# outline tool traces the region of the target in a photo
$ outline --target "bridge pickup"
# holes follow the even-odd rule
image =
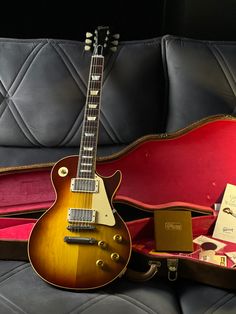
[[[75,178],[72,178],[71,181],[71,191],[73,192],[77,192],[94,193],[98,193],[99,188],[99,184],[98,180],[94,179]]]
[[[96,210],[88,209],[70,208],[68,214],[68,222],[71,223],[95,223],[96,219]]]
[[[75,237],[65,236],[64,239],[65,242],[69,244],[87,244],[92,245],[97,244],[97,240],[93,238],[87,238],[79,237]]]

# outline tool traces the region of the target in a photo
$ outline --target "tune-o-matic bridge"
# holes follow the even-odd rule
[[[68,220],[69,224],[67,227],[68,230],[72,232],[87,231],[92,231],[96,229],[96,224],[95,226],[96,218],[96,210],[88,209],[87,209],[70,208],[68,214]]]
[[[98,180],[94,179],[76,178],[72,178],[71,181],[71,191],[74,192],[82,192],[93,193],[97,193],[99,189],[99,184]]]

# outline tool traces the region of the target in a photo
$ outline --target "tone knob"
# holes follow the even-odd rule
[[[116,233],[113,237],[113,240],[117,242],[121,243],[123,239],[121,235],[117,234]]]
[[[111,259],[114,261],[118,261],[120,258],[119,254],[115,252],[111,254]]]
[[[100,268],[103,268],[104,266],[104,261],[100,259],[99,258],[96,262],[96,266]]]
[[[102,248],[102,249],[106,249],[107,247],[107,243],[105,241],[101,240],[98,242],[98,246]]]

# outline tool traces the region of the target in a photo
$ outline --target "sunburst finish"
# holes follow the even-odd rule
[[[108,199],[112,200],[113,195],[119,184],[120,180],[120,172],[116,172],[112,177],[104,178],[104,183],[105,189],[98,192],[95,199],[93,194],[71,192],[70,188],[71,180],[76,174],[77,156],[72,156],[61,160],[54,167],[52,171],[52,179],[57,196],[55,203],[37,222],[31,234],[28,249],[30,261],[38,275],[51,284],[61,287],[71,289],[90,289],[102,286],[110,282],[122,274],[125,270],[130,257],[131,250],[130,237],[128,230],[124,222],[116,212],[114,213],[115,221],[115,226],[110,226],[99,224],[95,224],[96,229],[89,231],[72,232],[67,229],[68,225],[68,209],[77,207],[86,208],[94,208],[102,212],[101,204],[96,205],[96,198]],[[66,236],[88,238],[92,238],[96,240],[96,244],[76,244],[66,243],[64,240]],[[69,170],[66,176],[59,176],[58,171],[61,167],[65,167]],[[118,234],[120,239],[115,239]]]

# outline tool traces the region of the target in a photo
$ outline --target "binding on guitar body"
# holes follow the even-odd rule
[[[51,178],[56,194],[56,201],[52,206],[36,223],[31,233],[28,248],[28,254],[32,266],[39,276],[50,284],[67,289],[93,289],[106,285],[125,272],[131,253],[131,239],[127,228],[124,222],[112,206],[112,200],[121,180],[121,174],[118,170],[112,177],[101,177],[96,172],[96,157],[98,136],[99,116],[101,100],[102,82],[104,62],[104,51],[109,48],[110,34],[107,27],[99,27],[95,32],[95,39],[91,33],[86,34],[86,43],[85,50],[89,50],[93,44],[94,50],[91,61],[86,102],[81,139],[79,156],[69,156],[56,163],[51,171]],[[111,50],[116,50],[118,36],[114,34]]]

